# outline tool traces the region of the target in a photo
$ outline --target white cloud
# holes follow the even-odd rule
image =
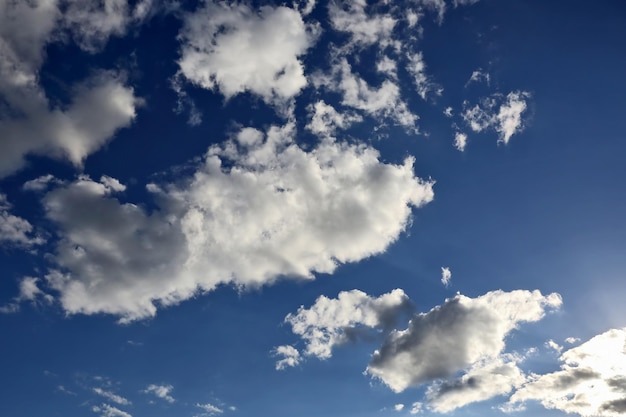
[[[11,245],[27,248],[44,243],[44,239],[36,235],[32,224],[25,219],[14,215],[10,211],[12,207],[8,201],[5,194],[0,193],[0,245]]]
[[[212,404],[208,403],[204,404],[199,404],[199,403],[195,406],[203,410],[206,414],[211,415],[223,414],[224,410]]]
[[[412,415],[415,415],[420,413],[421,412],[423,408],[423,404],[420,402],[414,402],[411,407],[410,411],[408,412]]]
[[[474,132],[479,132],[492,127],[499,135],[499,142],[507,144],[513,135],[522,131],[524,127],[522,115],[527,109],[527,100],[530,96],[529,92],[517,91],[509,93],[506,97],[499,94],[495,94],[490,97],[483,99],[480,104],[474,105],[472,108],[468,103],[464,103],[464,111],[462,115],[465,121]]]
[[[33,277],[23,277],[19,284],[19,294],[8,303],[0,306],[0,313],[8,314],[17,313],[20,309],[20,303],[25,302],[30,302],[37,305],[42,299],[47,303],[51,303],[55,300],[51,295],[44,293],[39,287],[40,279]]]
[[[399,412],[403,410],[405,406],[404,404],[400,403],[399,404],[395,404],[394,406],[394,410]]]
[[[302,360],[302,359],[298,350],[292,346],[288,345],[283,345],[276,347],[273,351],[274,356],[278,356],[283,357],[277,361],[275,366],[276,370],[283,370],[288,367],[293,367],[298,365]]]
[[[397,78],[397,65],[396,61],[392,59],[387,56],[384,56],[376,62],[376,67],[377,71],[388,76],[392,78]]]
[[[481,361],[498,358],[505,346],[504,338],[521,323],[538,321],[544,316],[546,309],[560,307],[561,299],[557,293],[544,296],[538,291],[533,292],[521,290],[506,292],[498,290],[473,299],[462,295],[458,295],[426,313],[415,315],[406,330],[395,330],[387,338],[381,348],[374,353],[366,372],[378,378],[396,392],[400,392],[411,386],[419,385],[430,381],[449,377],[460,371]]]
[[[573,344],[579,342],[580,340],[580,338],[572,337],[567,337],[565,340],[565,342],[569,344]]]
[[[437,12],[437,22],[442,25],[444,16],[446,9],[446,5],[445,0],[419,0],[418,2],[422,4],[426,8],[431,10]]]
[[[170,394],[173,389],[173,385],[162,385],[150,384],[143,392],[148,394],[151,393],[157,397],[171,403],[175,402],[175,400]]]
[[[42,191],[48,188],[49,185],[54,184],[60,184],[61,182],[52,175],[48,173],[48,175],[38,177],[38,178],[28,181],[23,184],[22,189],[28,191]]]
[[[509,404],[514,405],[528,401],[539,401],[544,407],[582,416],[616,417],[623,416],[626,411],[626,328],[610,330],[594,337],[588,341],[563,353],[559,358],[563,363],[560,370],[542,375],[533,374],[530,381],[511,396]]]
[[[334,29],[338,31],[349,33],[351,37],[351,43],[359,45],[367,45],[378,44],[382,49],[390,43],[392,34],[397,22],[395,18],[390,15],[382,14],[376,14],[369,16],[366,11],[367,2],[364,0],[355,0],[350,2],[334,1],[329,2],[328,10],[330,21]]]
[[[379,88],[372,87],[363,79],[353,72],[351,67],[346,58],[339,58],[337,62],[333,64],[331,75],[316,74],[312,80],[316,87],[324,87],[342,94],[342,105],[361,110],[372,116],[390,118],[398,124],[409,128],[414,127],[418,117],[410,112],[407,105],[401,98],[400,90],[397,84],[388,79],[383,81]]]
[[[466,82],[465,87],[467,88],[470,84],[484,82],[489,85],[490,83],[491,77],[490,79],[490,74],[480,69],[477,70],[473,71],[468,81]]]
[[[302,16],[306,16],[310,14],[314,9],[316,5],[317,1],[315,0],[294,0],[294,8],[298,8]],[[297,6],[298,2],[300,4],[299,8]]]
[[[563,347],[550,338],[549,340],[545,342],[545,346],[548,348],[553,350],[559,353],[562,351]]]
[[[181,74],[194,84],[207,89],[219,90],[227,99],[237,94],[248,91],[260,96],[268,103],[280,103],[297,95],[307,83],[302,62],[298,59],[315,42],[315,28],[306,26],[299,12],[291,8],[263,6],[257,11],[242,3],[233,4],[221,3],[217,4],[207,1],[203,6],[193,13],[185,15],[183,28],[179,36],[182,41],[181,58],[178,62]]]
[[[62,107],[52,105],[39,85],[38,72],[45,58],[44,49],[57,27],[61,15],[56,1],[35,1],[31,2],[4,2],[0,8],[0,91],[6,106],[0,117],[0,137],[4,138],[0,144],[0,177],[7,176],[20,169],[25,163],[24,159],[27,154],[39,154],[68,160],[79,166],[85,157],[105,144],[118,129],[128,126],[135,116],[135,110],[139,102],[132,89],[124,85],[124,76],[111,72],[100,72],[73,88],[69,105]]]
[[[453,108],[451,107],[446,107],[443,113],[444,113],[445,116],[449,118],[453,116]]]
[[[327,104],[323,101],[317,101],[316,103],[308,106],[310,121],[305,127],[315,134],[324,137],[329,137],[335,134],[337,129],[345,129],[349,127],[354,123],[362,121],[362,117],[354,112],[346,112],[340,113],[333,107]]]
[[[321,295],[316,301],[314,305],[307,309],[301,306],[296,314],[289,314],[284,321],[290,324],[293,332],[301,337],[306,343],[305,355],[324,359],[331,358],[333,347],[358,336],[359,329],[366,328],[382,328],[391,329],[403,314],[409,315],[413,308],[412,304],[404,292],[400,288],[374,298],[358,290],[340,292],[336,299],[330,299]]]
[[[71,32],[76,43],[83,49],[92,53],[98,52],[107,42],[110,36],[124,36],[129,25],[139,23],[150,14],[152,6],[152,0],[141,0],[136,3],[134,8],[129,7],[129,0],[72,0],[63,3],[62,24]]]
[[[527,108],[526,100],[529,96],[529,94],[524,92],[512,92],[507,95],[506,100],[501,106],[496,117],[497,121],[495,128],[500,135],[500,140],[506,144],[508,143],[512,135],[521,131],[524,127],[521,116]]]
[[[526,381],[526,377],[518,367],[516,362],[522,358],[517,358],[513,355],[503,355],[475,363],[457,380],[439,382],[430,386],[427,391],[428,408],[439,413],[447,413],[472,403],[486,400],[495,396],[507,394],[515,388],[520,386]]]
[[[462,152],[464,151],[467,145],[467,142],[468,138],[467,134],[460,132],[456,131],[458,132],[455,132],[454,147],[458,150]]]
[[[105,403],[104,403],[99,406],[92,406],[92,412],[99,413],[101,417],[132,417],[132,415],[115,407]]]
[[[426,74],[426,65],[423,59],[423,55],[420,51],[419,53],[411,53],[407,54],[408,63],[406,69],[412,76],[418,93],[422,99],[426,100],[428,94],[432,92],[439,97],[443,93],[443,89],[439,86],[431,81]]]
[[[454,5],[455,7],[468,5],[472,5],[478,2],[480,0],[454,0]]]
[[[441,277],[441,281],[444,286],[447,287],[451,284],[450,283],[452,276],[451,270],[447,267],[441,267],[442,276]]]
[[[130,405],[131,401],[121,396],[110,391],[108,391],[98,387],[96,387],[92,389],[95,393],[106,398],[111,401],[120,405]]]
[[[252,287],[271,283],[280,277],[314,278],[314,273],[331,273],[339,264],[357,261],[382,252],[405,230],[411,219],[412,209],[428,203],[433,197],[432,184],[414,176],[412,157],[397,165],[382,163],[376,150],[367,146],[337,143],[330,137],[308,152],[295,145],[293,126],[273,127],[266,134],[252,129],[243,129],[228,142],[211,147],[193,175],[173,184],[149,185],[161,207],[149,214],[142,208],[130,203],[120,203],[115,197],[116,188],[84,177],[48,192],[43,199],[47,217],[57,225],[60,239],[50,259],[58,265],[46,277],[50,286],[60,293],[60,302],[67,313],[110,313],[118,315],[125,321],[153,316],[158,305],[170,305],[186,299],[201,291],[210,291],[220,284],[233,284],[240,287]]]
[[[413,404],[410,414],[418,414],[424,407],[440,413],[446,413],[471,403],[506,394],[526,382],[527,378],[516,364],[526,358],[517,354],[504,353],[505,339],[520,323],[539,321],[550,310],[560,307],[562,298],[556,293],[544,296],[538,291],[519,290],[510,292],[494,291],[473,299],[459,294],[426,313],[411,314],[412,304],[402,290],[398,289],[374,298],[358,290],[341,292],[335,300],[321,295],[309,309],[300,306],[296,314],[289,314],[285,320],[305,343],[304,355],[325,359],[330,358],[334,346],[359,337],[377,335],[383,339],[382,347],[375,351],[366,372],[379,379],[395,392],[400,392],[411,386],[429,384],[426,391],[426,401]],[[402,316],[411,317],[406,330],[396,330]]]

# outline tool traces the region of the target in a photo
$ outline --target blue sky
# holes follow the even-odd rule
[[[413,415],[616,416],[626,415],[625,230],[624,164],[626,121],[626,9],[620,1],[570,2],[471,0],[235,2],[0,0],[0,334],[0,414],[8,416],[195,417],[222,416],[409,416]]]

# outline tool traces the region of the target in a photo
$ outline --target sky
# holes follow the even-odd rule
[[[58,0],[0,1],[0,416],[143,417],[270,416],[274,417],[483,416],[626,416],[626,223],[626,163],[626,5],[617,0],[550,2],[540,0],[274,1]]]

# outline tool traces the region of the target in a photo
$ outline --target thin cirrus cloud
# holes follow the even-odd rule
[[[107,177],[98,182],[84,176],[49,191],[43,198],[47,217],[57,225],[61,237],[51,258],[56,264],[46,276],[48,285],[58,292],[61,304],[67,313],[108,313],[120,316],[122,322],[154,316],[158,305],[171,305],[191,297],[198,291],[210,291],[223,282],[245,287],[266,285],[283,276],[312,279],[315,272],[330,273],[340,264],[354,262],[383,251],[404,231],[410,220],[413,208],[422,206],[433,199],[433,183],[414,176],[412,157],[400,165],[381,163],[377,150],[363,145],[347,145],[328,138],[308,152],[295,145],[293,126],[289,125],[271,128],[266,133],[246,127],[224,144],[211,147],[193,175],[170,184],[149,184],[148,188],[162,204],[161,210],[149,214],[137,205],[120,202],[115,196],[124,190],[122,184]]]
[[[131,414],[116,407],[105,403],[99,405],[95,405],[90,408],[93,412],[98,414],[102,417],[132,417]]]

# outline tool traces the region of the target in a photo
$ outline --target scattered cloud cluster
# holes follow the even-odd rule
[[[0,14],[0,94],[3,98],[3,105],[0,109],[0,135],[3,139],[0,143],[0,178],[10,175],[25,165],[25,157],[30,154],[39,154],[67,160],[76,165],[81,165],[85,157],[99,149],[110,140],[118,129],[129,126],[135,117],[140,100],[135,96],[132,88],[126,86],[123,73],[112,71],[100,71],[72,87],[71,101],[64,107],[51,105],[39,83],[38,72],[45,58],[45,47],[53,38],[62,25],[61,16],[67,18],[74,15],[61,14],[57,1],[35,1],[31,2],[5,2],[0,6],[4,9]],[[72,2],[68,9],[73,10],[77,7],[89,6],[98,2]],[[73,24],[66,20],[65,25]],[[83,30],[71,25],[79,31]]]
[[[442,0],[416,0],[405,15],[387,1],[379,10],[364,0],[329,2],[327,24],[345,40],[341,45],[331,44],[327,70],[307,71],[304,58],[321,36],[320,25],[309,18],[317,3],[309,0],[297,6],[265,6],[255,9],[246,3],[203,1],[194,12],[182,12],[178,66],[171,82],[181,105],[191,107],[190,125],[199,125],[203,115],[185,93],[183,83],[220,93],[227,100],[247,92],[278,108],[288,108],[285,125],[265,129],[242,128],[222,143],[211,146],[187,176],[146,186],[155,201],[152,209],[125,200],[126,184],[103,174],[98,181],[83,173],[68,181],[48,174],[24,183],[23,189],[40,195],[46,218],[56,229],[46,258],[51,265],[44,277],[22,277],[17,297],[0,308],[5,314],[18,311],[21,302],[58,301],[67,314],[114,313],[122,323],[154,316],[159,309],[228,283],[241,288],[264,286],[281,278],[312,279],[316,273],[330,273],[343,263],[356,262],[385,251],[410,226],[413,210],[433,201],[433,182],[416,177],[412,156],[397,164],[385,162],[374,147],[340,141],[336,135],[369,117],[417,132],[418,118],[400,84],[400,74],[408,75],[423,101],[443,94],[443,89],[428,72],[423,53],[408,47],[396,32],[401,25],[414,29],[415,37],[421,36],[420,20],[424,9],[435,11],[441,24],[447,4]],[[532,401],[569,413],[611,417],[626,414],[626,329],[613,329],[569,350],[551,339],[545,345],[561,355],[561,369],[550,373],[526,375],[519,367],[525,356],[505,351],[507,337],[523,323],[534,322],[562,304],[559,294],[542,295],[539,291],[493,291],[473,299],[459,294],[427,312],[415,314],[415,306],[401,288],[375,297],[358,290],[340,292],[335,300],[321,295],[309,309],[303,306],[284,320],[305,345],[301,351],[289,344],[274,348],[277,371],[300,365],[308,356],[328,360],[337,346],[364,338],[381,340],[365,372],[396,392],[426,384],[425,401],[394,405],[394,410],[417,414],[426,409],[444,414],[471,403],[511,394],[508,405],[511,409]],[[81,170],[86,158],[104,147],[120,129],[131,126],[142,103],[122,70],[95,69],[85,79],[71,83],[63,103],[48,96],[39,79],[49,43],[73,40],[88,55],[100,52],[111,37],[122,36],[156,12],[152,1],[96,0],[0,1],[0,179],[24,169],[31,154],[66,160]],[[472,132],[495,131],[504,145],[523,129],[530,93],[515,90],[506,95],[495,93],[473,105],[465,101],[460,116]],[[0,193],[0,244],[32,250],[46,243],[30,221],[16,215],[5,194]],[[334,101],[318,98],[306,107],[307,122],[303,124],[319,141],[299,146],[292,103],[309,86],[314,94],[340,97]],[[102,417],[132,417],[116,406],[131,406],[131,401],[107,386],[88,388],[106,402],[90,408]],[[359,73],[359,52],[376,49],[375,76]],[[141,392],[174,404],[173,386],[151,384]],[[202,416],[219,415],[235,407],[196,402]],[[468,136],[455,126],[454,146],[461,152],[467,147]],[[466,83],[490,83],[490,74],[477,69]],[[441,267],[441,281],[447,288],[453,276],[449,267]],[[454,0],[454,7],[474,3],[478,0]],[[442,111],[452,119],[452,106]]]
[[[541,375],[533,374],[528,382],[511,396],[510,401],[512,405],[529,401],[538,401],[545,407],[583,416],[591,416],[612,417],[623,416],[626,410],[626,328],[610,330],[594,337],[588,341],[563,353],[559,358],[562,363],[561,370]]]
[[[333,347],[360,336],[364,330],[377,331],[383,341],[381,347],[373,353],[367,373],[380,380],[395,392],[400,392],[412,386],[428,384],[425,405],[436,412],[448,412],[465,405],[509,393],[528,380],[516,363],[524,360],[522,356],[504,351],[506,337],[522,323],[539,321],[548,311],[560,308],[562,298],[556,293],[544,296],[538,291],[493,291],[473,299],[460,294],[425,313],[410,314],[413,305],[404,292],[398,289],[375,298],[357,290],[341,292],[335,300],[322,296],[309,309],[301,307],[296,314],[289,314],[285,320],[305,343],[304,355],[326,359],[331,357]],[[395,329],[401,316],[411,317],[408,326],[405,330]],[[288,365],[281,362],[281,369]]]
[[[500,94],[495,94],[482,100],[480,104],[470,106],[468,102],[464,102],[464,110],[462,116],[465,121],[474,132],[481,132],[487,129],[493,129],[498,133],[500,142],[507,144],[512,136],[522,131],[524,127],[522,115],[527,109],[527,100],[530,96],[530,93],[522,91],[515,91],[504,96]]]

